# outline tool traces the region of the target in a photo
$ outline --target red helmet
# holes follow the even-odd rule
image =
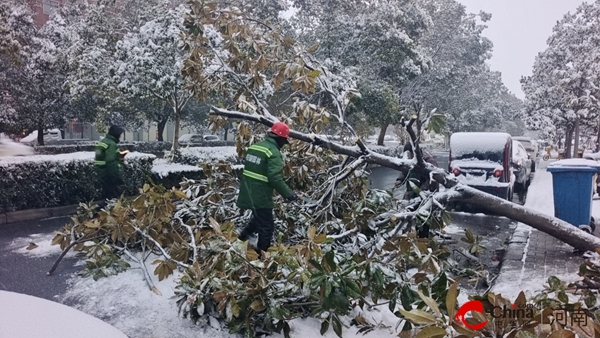
[[[288,139],[290,134],[290,130],[289,128],[285,123],[281,122],[277,122],[268,130],[279,136]]]

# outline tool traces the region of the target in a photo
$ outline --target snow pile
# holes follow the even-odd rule
[[[193,165],[189,165],[176,163],[171,163],[164,159],[159,159],[154,162],[152,169],[152,173],[157,175],[158,177],[163,178],[168,176],[173,173],[186,172],[195,172],[202,171],[202,168]]]
[[[181,148],[180,151],[182,156],[191,156],[200,158],[220,160],[218,159],[226,159],[233,158],[237,157],[237,148],[232,146],[220,146],[218,147],[197,147]]]

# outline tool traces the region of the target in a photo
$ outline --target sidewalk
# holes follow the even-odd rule
[[[586,260],[579,255],[573,253],[573,247],[545,233],[524,224],[519,223],[509,241],[500,272],[491,290],[492,292],[501,294],[512,301],[517,297],[520,291],[525,291],[526,295],[543,290],[548,281],[548,277],[555,276],[564,281],[571,282],[578,278],[579,265]],[[554,213],[553,204],[552,175],[546,171],[547,161],[540,161],[529,189],[525,207],[529,208],[552,217]],[[600,209],[600,200],[594,200],[593,204],[592,213],[595,219],[599,219]]]

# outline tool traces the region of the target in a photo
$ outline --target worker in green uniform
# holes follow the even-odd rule
[[[124,130],[120,127],[116,125],[111,125],[107,134],[95,147],[95,168],[101,185],[102,197],[104,199],[116,198],[121,194],[122,186],[124,182],[122,178],[122,163],[124,157],[117,145]]]
[[[239,239],[244,241],[254,234],[258,234],[257,252],[266,251],[270,245],[274,231],[273,200],[274,189],[289,201],[297,200],[297,196],[284,181],[281,173],[283,166],[283,160],[280,150],[288,141],[290,132],[288,127],[285,123],[277,122],[269,129],[266,139],[249,147],[245,159],[237,205],[241,210],[252,210],[252,219],[239,235]]]

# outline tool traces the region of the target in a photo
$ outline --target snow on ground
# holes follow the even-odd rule
[[[51,241],[54,236],[53,232],[48,234],[33,234],[27,237],[17,238],[10,243],[8,249],[20,254],[32,257],[44,257],[54,255],[58,255],[62,252],[58,245],[51,245]],[[67,253],[66,257],[75,257],[76,253],[72,252]],[[35,247],[30,247],[28,246],[33,243]]]
[[[524,206],[545,215],[554,216],[554,208],[553,191],[552,174],[546,170],[545,166],[539,166],[535,173],[527,194],[526,202]],[[507,283],[505,279],[498,283],[492,288],[492,292],[500,294],[504,297],[512,300],[516,298],[522,289],[526,293],[532,294],[543,290],[548,278],[544,273],[546,267],[533,271],[523,268],[520,274],[514,277],[514,283]],[[592,207],[592,216],[596,219],[600,219],[600,200],[594,199]],[[573,282],[580,277],[575,274],[559,274],[555,276],[566,282]],[[529,234],[534,229],[529,226],[519,222],[515,231]],[[567,244],[561,244],[569,248],[571,247]],[[529,243],[527,243],[525,251],[527,250]],[[522,261],[526,259],[526,252]],[[543,161],[539,163],[545,164]]]

